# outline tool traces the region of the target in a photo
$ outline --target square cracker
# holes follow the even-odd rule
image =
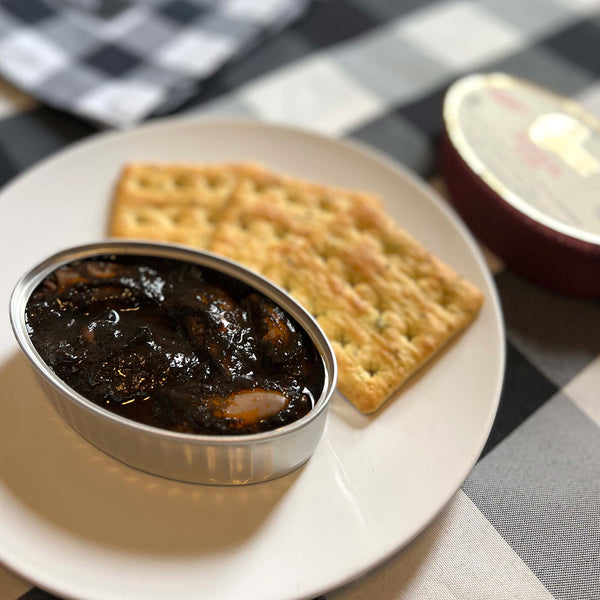
[[[383,211],[380,199],[371,194],[326,186],[258,169],[247,169],[230,200],[220,216],[210,249],[238,260],[260,272],[272,258],[271,247],[284,240],[297,239],[310,239],[316,230],[323,231],[335,230],[346,214],[364,211]]]
[[[118,181],[114,195],[109,230],[109,234],[115,237],[146,239],[180,243],[199,248],[207,247],[220,214],[245,171],[258,172],[260,168],[242,164],[205,165],[179,164],[130,163],[123,170]]]
[[[254,268],[288,291],[313,314],[332,344],[338,361],[340,390],[363,413],[372,413],[453,337],[474,319],[483,301],[481,292],[429,252],[386,215],[377,199],[370,195],[330,188],[264,173],[259,180],[242,180],[222,214],[214,234],[210,249]]]

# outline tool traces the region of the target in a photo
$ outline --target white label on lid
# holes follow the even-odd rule
[[[506,75],[471,75],[450,87],[445,103],[444,115],[451,141],[468,165],[502,198],[533,219],[564,234],[600,245],[600,123],[575,103],[535,86]]]

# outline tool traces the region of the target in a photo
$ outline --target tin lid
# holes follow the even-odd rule
[[[470,75],[455,82],[446,93],[443,111],[446,133],[442,155],[442,170],[455,206],[476,234],[512,266],[525,275],[531,275],[536,282],[556,290],[579,295],[600,295],[600,223],[600,121],[573,101],[533,84],[506,74],[492,73]],[[569,282],[569,274],[556,271],[558,267],[569,270],[575,268],[577,281]],[[597,281],[593,286],[579,279],[596,275]],[[497,230],[500,223],[519,232]],[[583,259],[587,265],[581,273],[576,263]],[[532,237],[537,241],[542,245],[532,245]]]

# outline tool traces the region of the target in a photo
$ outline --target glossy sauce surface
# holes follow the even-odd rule
[[[123,256],[106,256],[75,262],[57,269],[39,285],[29,299],[26,310],[28,332],[38,352],[55,373],[72,388],[96,404],[125,417],[153,426],[174,431],[203,434],[245,434],[271,430],[293,422],[309,412],[322,391],[324,376],[322,359],[303,329],[281,308],[252,288],[216,271],[181,261],[147,257]]]

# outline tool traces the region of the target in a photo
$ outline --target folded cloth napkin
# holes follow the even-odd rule
[[[122,127],[133,124],[149,116],[169,112],[197,92],[201,81],[211,75],[225,63],[246,51],[263,37],[281,28],[301,14],[310,0],[147,0],[135,2],[130,0],[4,0],[0,5],[0,75],[43,102],[107,126]]]

